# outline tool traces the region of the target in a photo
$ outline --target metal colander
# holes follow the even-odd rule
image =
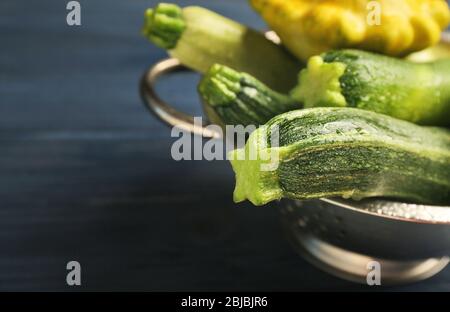
[[[281,200],[279,204],[281,219],[288,237],[296,250],[314,265],[336,276],[356,282],[365,283],[369,269],[368,264],[377,260],[381,269],[381,279],[383,284],[393,284],[406,283],[425,279],[438,273],[448,264],[450,251],[450,207],[420,205],[376,199],[357,201],[338,199],[319,199],[306,201],[288,200]],[[159,62],[146,71],[141,82],[141,94],[145,104],[151,112],[167,124],[207,138],[220,138],[223,134],[195,123],[193,117],[177,110],[160,98],[153,87],[160,76],[180,70],[185,70],[177,59],[170,58]],[[417,53],[412,56],[415,60],[429,60],[433,58],[433,49]],[[444,48],[450,50],[449,37],[445,35],[439,49],[440,54]],[[276,42],[277,38],[271,32],[267,34],[270,39]]]

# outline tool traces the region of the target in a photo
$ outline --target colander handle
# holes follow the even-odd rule
[[[214,128],[206,128],[207,124],[200,125],[194,121],[194,117],[176,109],[171,105],[162,100],[158,95],[155,88],[156,83],[161,76],[189,69],[181,65],[178,59],[169,58],[158,62],[146,71],[141,81],[140,89],[144,104],[153,114],[169,126],[178,128],[194,134],[199,135],[205,138],[222,138],[222,133],[218,131],[214,131]]]

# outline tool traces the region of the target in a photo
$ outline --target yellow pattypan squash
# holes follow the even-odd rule
[[[250,0],[252,5],[262,16],[269,25],[280,37],[284,45],[299,58],[305,60],[311,56],[316,55],[331,49],[342,48],[357,48],[395,56],[403,56],[424,49],[437,43],[440,38],[441,31],[447,27],[450,21],[450,14],[448,6],[445,0],[380,0],[376,1],[364,0]]]

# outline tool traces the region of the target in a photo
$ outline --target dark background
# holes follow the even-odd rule
[[[143,11],[158,1],[80,0],[82,8],[82,26],[69,27],[66,23],[66,1],[33,1],[1,0],[0,6],[0,290],[59,290],[143,290],[147,291],[208,290],[355,290],[368,288],[339,280],[319,271],[297,256],[284,238],[275,206],[256,208],[248,204],[236,205],[232,202],[233,176],[230,166],[224,161],[209,162],[203,161],[175,162],[170,157],[171,130],[150,116],[142,104],[138,90],[139,79],[147,67],[167,55],[140,36]],[[192,73],[168,78],[159,85],[159,91],[185,111],[201,114],[195,89],[198,77]],[[260,29],[265,25],[244,1],[177,1],[182,5],[199,4]],[[450,290],[450,267],[435,278],[416,284],[387,290]],[[66,286],[66,263],[71,260],[80,261],[82,269],[82,287]]]

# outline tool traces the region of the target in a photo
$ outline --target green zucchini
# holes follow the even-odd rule
[[[154,8],[147,9],[145,13],[145,24],[143,28],[143,35],[158,46],[168,50],[170,55],[180,60],[182,64],[203,74],[215,63],[223,64],[237,70],[249,73],[279,92],[289,92],[296,84],[298,73],[303,65],[281,46],[277,45],[268,39],[261,33],[206,9],[201,7],[193,6],[182,8],[174,4],[161,3]]]
[[[253,125],[258,126],[264,124],[276,115],[296,109],[301,108],[301,104],[288,96],[274,91],[253,77],[245,73],[241,73],[223,65],[215,64],[210,69],[205,75],[198,86],[198,90],[203,102],[207,107],[211,108],[220,119],[220,124],[229,125]]]
[[[393,117],[423,125],[450,126],[450,58],[427,63],[417,63],[372,53],[355,50],[340,50],[325,53],[321,56],[312,57],[309,61],[307,68],[300,73],[299,86],[292,91],[292,96],[304,103],[305,107],[355,107],[389,115]]]
[[[256,205],[262,205],[281,198],[306,199],[340,196],[357,200],[370,197],[385,197],[420,203],[437,204],[450,204],[450,130],[443,128],[423,127],[385,115],[359,109],[327,107],[292,111],[278,116],[252,133],[244,148],[232,151],[228,155],[236,175],[236,185],[233,199],[238,203],[247,199]],[[278,143],[274,139],[274,133],[278,134]]]

